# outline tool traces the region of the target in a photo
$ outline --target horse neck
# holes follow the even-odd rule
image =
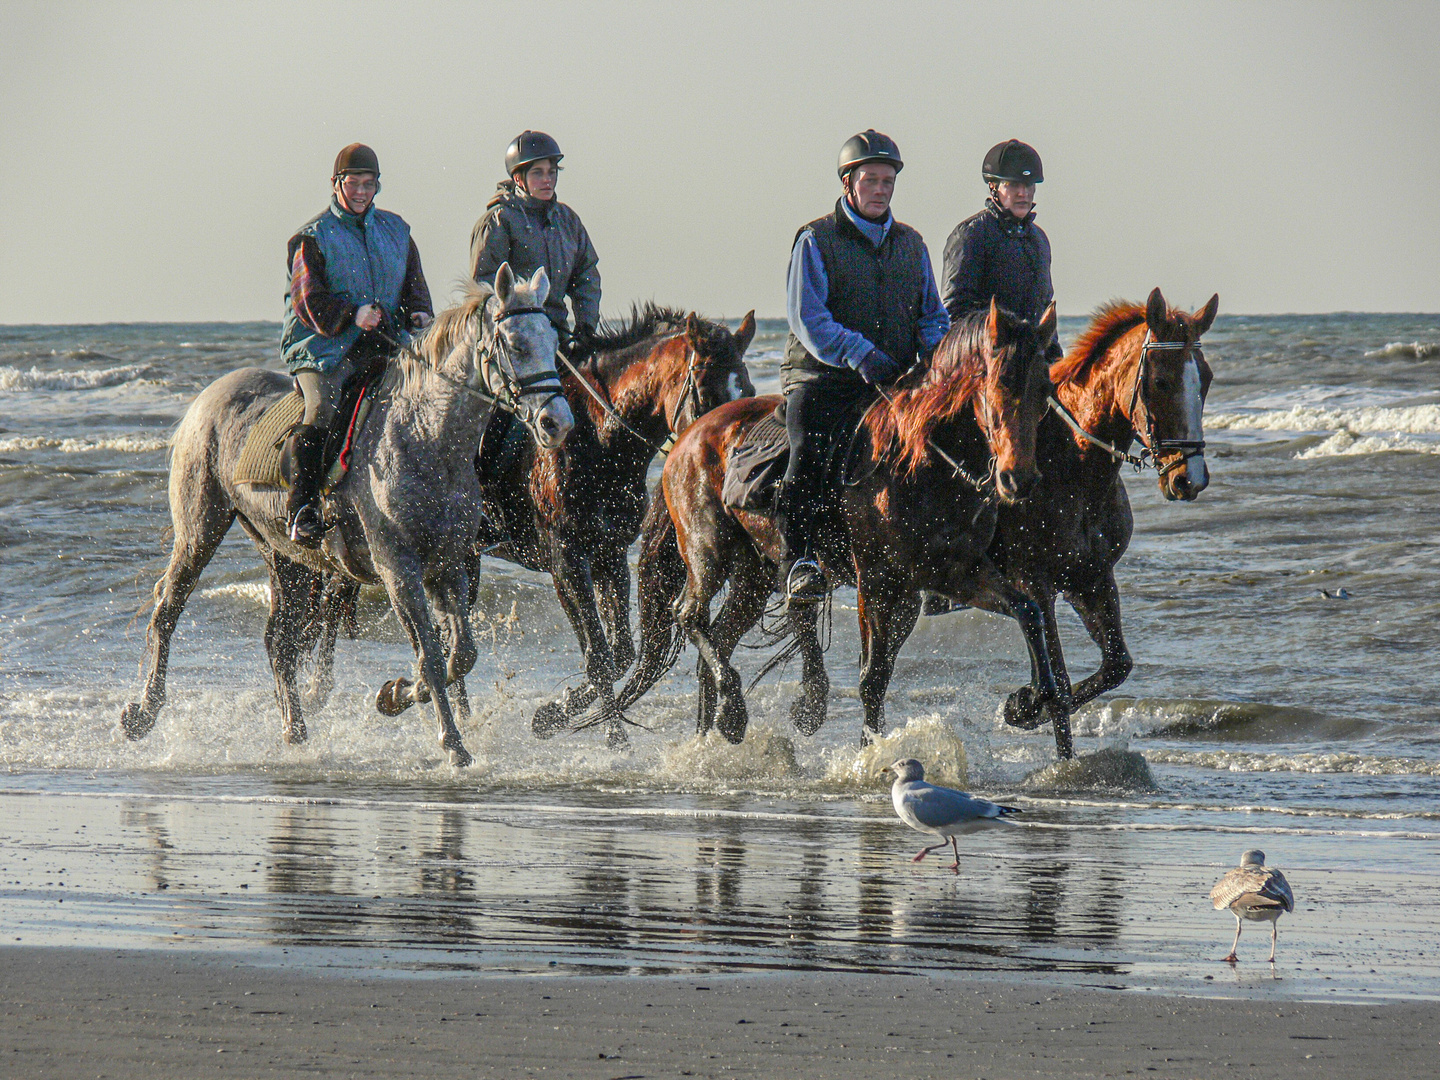
[[[423,442],[434,445],[435,456],[471,460],[479,437],[481,424],[490,413],[490,402],[484,397],[463,387],[469,372],[452,370],[469,366],[453,363],[453,354],[438,366],[432,366],[422,358],[413,359],[408,370],[399,370],[390,397],[389,421],[393,424],[401,424],[412,430]]]
[[[677,347],[673,342],[684,341],[683,335],[667,335],[643,354],[637,353],[626,365],[596,363],[592,365],[593,375],[618,416],[638,433],[655,444],[662,442],[670,433],[666,404],[675,378],[684,379],[689,348],[683,344]],[[608,422],[607,440],[613,444],[622,428],[615,424],[592,398],[587,404],[599,429],[605,430]],[[685,354],[679,359],[669,354],[678,347]],[[624,433],[623,437],[633,444],[637,442],[631,434]],[[672,376],[671,368],[676,368],[680,374]]]
[[[1142,322],[1116,340],[1075,377],[1056,385],[1055,395],[1086,431],[1123,451],[1128,449],[1136,434],[1130,411],[1145,327]],[[1073,435],[1084,454],[1096,449],[1077,435]],[[1098,451],[1108,464],[1114,465],[1114,458]]]

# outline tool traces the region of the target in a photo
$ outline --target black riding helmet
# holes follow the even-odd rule
[[[868,129],[851,137],[842,147],[838,158],[837,173],[842,180],[855,168],[867,162],[882,161],[893,165],[897,173],[904,167],[898,147],[890,137],[873,129]]]
[[[1012,139],[995,145],[985,156],[982,166],[982,176],[987,182],[994,183],[1006,181],[1020,183],[1041,183],[1044,179],[1041,158],[1033,147],[1018,140]]]
[[[564,156],[555,140],[550,136],[542,132],[527,130],[518,135],[509,145],[505,155],[506,174],[510,176],[536,162],[545,159],[554,159],[557,165]]]
[[[332,173],[332,181],[351,173],[373,173],[378,180],[380,173],[377,154],[370,147],[357,142],[344,147],[337,155]]]

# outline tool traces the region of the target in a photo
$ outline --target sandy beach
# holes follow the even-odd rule
[[[22,947],[0,949],[4,1021],[0,1072],[13,1077],[151,1077],[307,1075],[321,1077],[556,1077],[613,1080],[665,1077],[1105,1077],[1150,1074],[1165,1077],[1433,1077],[1440,1004],[1434,1001],[1352,1005],[1185,998],[1094,989],[1050,990],[1043,983],[926,976],[811,975],[630,978],[594,977],[365,977],[263,968],[228,955]]]

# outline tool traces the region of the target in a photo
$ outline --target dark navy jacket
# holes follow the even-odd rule
[[[1021,221],[989,199],[982,211],[959,224],[949,236],[944,251],[942,300],[953,322],[974,311],[987,309],[993,296],[1003,308],[1025,319],[1037,321],[1054,298],[1051,270],[1051,249],[1045,233],[1034,222],[1034,211]]]

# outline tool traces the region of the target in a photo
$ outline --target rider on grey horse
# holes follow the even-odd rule
[[[872,385],[892,381],[933,350],[951,323],[938,295],[927,248],[918,232],[895,219],[889,209],[897,175],[903,165],[897,145],[887,136],[872,129],[853,136],[841,149],[837,170],[844,190],[832,213],[803,226],[795,237],[787,280],[787,309],[790,332],[781,369],[791,454],[777,504],[777,523],[786,546],[779,581],[789,604],[822,600],[828,586],[814,555],[814,523],[818,516],[830,449],[838,425],[855,417],[857,404],[873,395]]]
[[[286,511],[291,541],[309,547],[318,547],[326,532],[319,504],[325,437],[334,419],[342,387],[353,374],[394,351],[394,343],[408,340],[410,330],[427,327],[434,313],[417,248],[402,217],[372,205],[380,188],[378,159],[372,148],[356,142],[339,151],[332,174],[333,196],[329,207],[298,230],[288,243],[289,284],[281,345],[282,357],[303,393],[305,408],[302,425],[290,437],[288,449],[295,467]]]

